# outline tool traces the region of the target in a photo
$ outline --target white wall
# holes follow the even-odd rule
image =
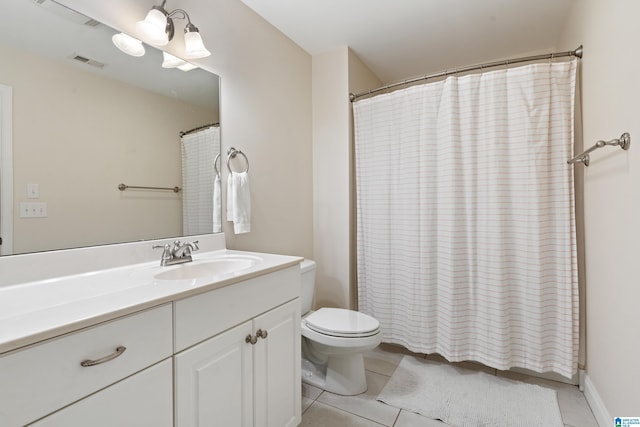
[[[228,222],[224,224],[228,248],[279,253],[313,257],[311,129],[311,57],[238,0],[181,0],[179,4],[168,2],[167,8],[178,7],[187,10],[193,23],[198,27],[211,56],[194,62],[221,76],[221,90],[220,109],[223,153],[230,145],[240,149],[249,157],[252,198],[252,231],[247,234],[235,236]],[[135,35],[135,22],[143,18],[150,7],[159,2],[151,0],[133,2],[126,0],[63,0],[62,3],[116,28]],[[180,40],[183,22],[178,21],[177,39],[169,44],[168,49],[179,56],[181,49]]]
[[[581,165],[574,166],[584,173],[584,201],[585,207],[587,335],[587,374],[592,390],[587,390],[587,397],[595,391],[598,402],[590,401],[602,425],[612,425],[613,416],[638,416],[640,412],[640,366],[638,362],[640,353],[640,308],[640,188],[640,123],[638,119],[640,98],[640,58],[637,54],[640,29],[637,20],[640,15],[640,3],[636,0],[583,0],[575,2],[564,33],[558,45],[559,50],[568,50],[584,44],[580,81],[582,100],[584,147],[591,147],[597,140],[617,138],[623,132],[630,131],[632,142],[629,151],[606,147],[591,154],[591,165],[587,168]]]

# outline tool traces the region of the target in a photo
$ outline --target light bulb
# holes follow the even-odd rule
[[[185,31],[184,37],[185,43],[185,58],[190,59],[203,58],[212,54],[205,47],[200,34],[196,28],[192,26],[192,30],[188,25]]]
[[[162,67],[165,68],[174,68],[182,66],[188,63],[185,62],[185,61],[166,52],[163,52],[163,60]]]
[[[147,14],[144,20],[136,22],[137,29],[148,39],[150,43],[159,46],[163,46],[169,43],[169,39],[167,32],[167,16],[164,11],[155,6]]]
[[[135,57],[139,57],[145,55],[145,49],[141,41],[134,38],[126,34],[122,33],[117,34],[113,35],[112,40],[115,46],[123,52],[127,54]]]

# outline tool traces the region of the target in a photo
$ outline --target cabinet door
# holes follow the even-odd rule
[[[173,427],[172,395],[172,363],[171,358],[161,362],[53,414],[37,422],[32,426],[43,427],[59,427],[80,426],[103,427],[123,426],[134,427]]]
[[[300,320],[300,303],[298,298],[254,319],[253,330],[254,334],[260,329],[267,331],[267,337],[259,339],[254,348],[254,409],[254,421],[256,427],[274,427],[297,426],[301,421],[301,380],[300,373],[301,365]]]
[[[249,427],[253,425],[253,383],[252,354],[253,346],[245,342],[245,337],[252,333],[251,322],[248,321],[228,331],[207,340],[175,356],[175,399],[176,427],[210,427],[214,426],[227,427]]]

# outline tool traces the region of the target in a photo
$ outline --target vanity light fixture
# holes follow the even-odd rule
[[[187,23],[184,30],[185,50],[185,58],[190,59],[204,58],[211,54],[205,47],[197,27],[191,23],[189,15],[182,9],[176,9],[170,12],[165,9],[166,0],[163,0],[160,6],[154,5],[147,14],[144,20],[138,21],[136,25],[139,31],[144,34],[152,44],[159,46],[163,46],[167,44],[172,40],[175,33],[174,19],[186,19]]]
[[[172,55],[165,51],[163,54],[163,59],[162,68],[177,68],[185,72],[194,69],[198,68],[196,65],[192,64]]]
[[[113,35],[112,40],[115,46],[123,52],[129,55],[136,57],[142,57],[145,53],[145,49],[141,41],[134,38],[126,34],[122,33],[117,34]]]
[[[197,68],[199,67],[195,65],[187,62],[184,62],[183,64],[176,67],[182,71],[186,72]]]
[[[165,68],[175,68],[183,65],[187,63],[182,59],[178,58],[171,54],[165,51],[163,51],[163,58],[162,67]]]

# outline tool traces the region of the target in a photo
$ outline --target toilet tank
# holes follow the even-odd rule
[[[316,265],[314,261],[306,259],[300,263],[301,275],[301,312],[303,316],[311,310],[313,301],[315,285],[315,277]]]

